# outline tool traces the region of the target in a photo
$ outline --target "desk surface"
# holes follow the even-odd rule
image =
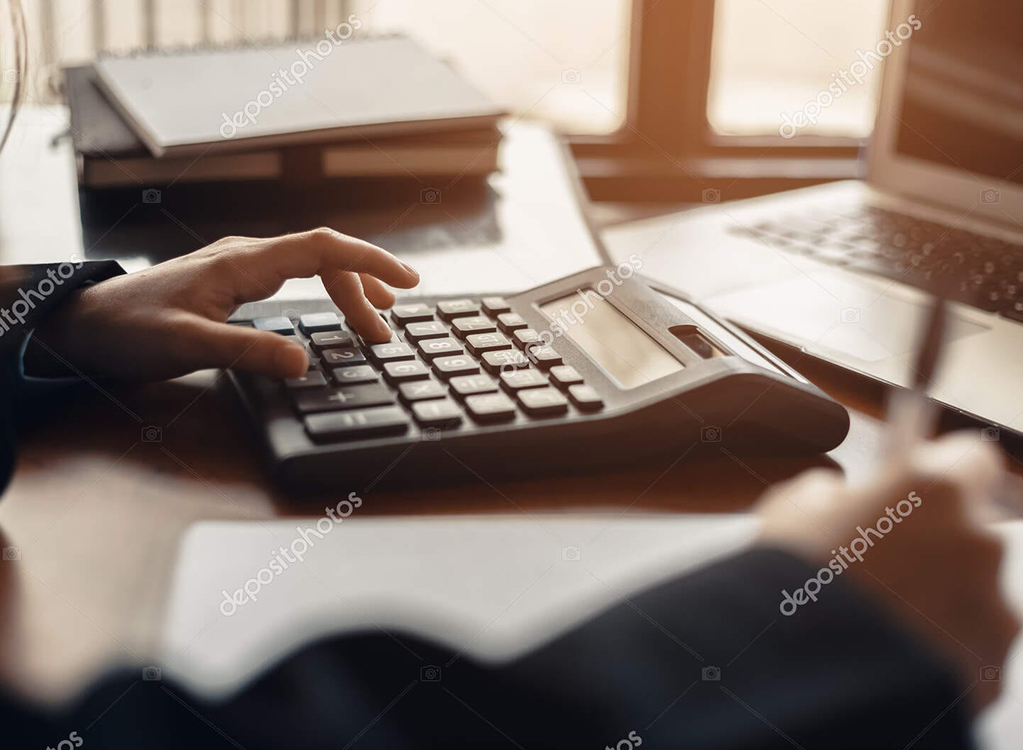
[[[256,449],[219,374],[205,371],[173,382],[105,392],[89,391],[46,404],[48,414],[23,440],[18,469],[0,508],[0,546],[19,548],[22,559],[16,564],[0,563],[0,680],[29,695],[47,699],[66,695],[94,676],[98,666],[112,661],[145,663],[152,653],[179,541],[190,524],[209,519],[259,520],[292,515],[319,515],[324,503],[316,499],[298,503],[266,485]],[[477,484],[401,492],[380,486],[366,504],[365,515],[409,516],[431,514],[541,513],[586,510],[744,513],[766,486],[821,461],[771,461],[700,446],[684,459],[638,470],[624,465],[605,475],[495,483],[482,476]],[[59,258],[83,251],[77,220],[73,169],[65,146],[51,151],[47,142],[59,130],[63,112],[27,110],[0,170],[0,257],[5,263]],[[881,395],[854,378],[793,354],[786,358],[853,412],[849,438],[827,458],[853,478],[869,471],[879,452]],[[512,128],[505,148],[515,152],[516,174],[529,186],[529,164],[550,158],[534,129],[524,126],[521,139]],[[162,427],[161,442],[146,442],[141,432],[148,424]],[[558,264],[593,265],[587,256],[570,258]],[[472,273],[453,278],[471,288],[478,286]]]

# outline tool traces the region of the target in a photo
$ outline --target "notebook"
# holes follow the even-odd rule
[[[106,57],[94,64],[99,84],[120,114],[154,156],[193,156],[343,140],[476,128],[494,125],[503,112],[470,82],[407,36],[354,37],[341,41],[337,36],[309,42],[164,54],[149,52],[127,57]]]
[[[80,187],[96,189],[212,182],[275,181],[291,175],[304,180],[361,177],[427,178],[441,176],[483,176],[495,171],[501,134],[497,127],[357,140],[336,144],[327,144],[216,155],[198,159],[186,157],[154,158],[98,88],[92,65],[65,68],[65,90],[71,117],[71,135],[76,152]]]

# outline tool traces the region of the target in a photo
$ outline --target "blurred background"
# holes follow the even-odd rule
[[[520,116],[552,123],[566,133],[604,136],[622,129],[627,117],[633,28],[653,13],[657,4],[638,0],[520,0],[30,0],[25,4],[29,17],[32,68],[31,97],[39,102],[56,102],[59,66],[87,61],[103,50],[121,53],[147,46],[170,48],[206,43],[247,43],[298,36],[315,36],[354,13],[369,33],[405,32],[452,62],[491,97]],[[713,23],[705,109],[706,122],[713,132],[724,136],[777,136],[780,113],[796,111],[831,81],[831,73],[850,64],[859,49],[874,48],[886,26],[887,0],[716,0],[712,5]],[[862,137],[871,132],[878,76],[837,101],[808,135]],[[677,29],[678,47],[689,47],[688,29]],[[2,96],[10,99],[14,83],[5,75]]]

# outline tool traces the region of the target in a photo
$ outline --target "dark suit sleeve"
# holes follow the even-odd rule
[[[152,750],[184,747],[265,749],[286,747],[319,748],[544,748],[725,748],[729,750],[964,749],[973,747],[963,693],[947,668],[845,581],[837,580],[790,618],[780,614],[781,589],[797,588],[816,572],[807,564],[779,550],[755,549],[642,593],[510,664],[487,665],[401,633],[372,632],[308,646],[226,701],[204,701],[165,680],[142,679],[139,669],[107,679],[68,712],[44,715],[0,700],[0,726],[21,728],[36,741],[86,727],[84,744],[113,749],[144,746]]]
[[[21,358],[25,342],[35,325],[65,300],[69,294],[85,285],[98,282],[124,273],[119,264],[112,261],[70,261],[62,263],[35,265],[7,266],[0,269],[0,389],[0,493],[6,487],[13,467],[18,409],[25,396],[23,379],[21,375]]]

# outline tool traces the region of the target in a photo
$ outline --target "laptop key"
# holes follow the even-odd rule
[[[439,302],[437,306],[437,313],[443,320],[450,321],[460,317],[475,316],[479,314],[480,310],[480,306],[472,300],[466,299],[458,299]]]
[[[452,329],[456,336],[464,338],[471,334],[497,332],[497,327],[494,322],[487,318],[482,316],[471,316],[456,319],[452,323]]]
[[[313,350],[319,352],[328,349],[347,347],[351,347],[355,345],[354,337],[350,332],[346,331],[314,332],[310,337]]]
[[[332,370],[332,378],[339,385],[349,385],[378,382],[379,377],[376,371],[371,367],[367,365],[356,365],[358,366],[342,367]]]
[[[458,355],[464,352],[463,346],[453,338],[448,337],[446,338],[422,340],[418,344],[418,348],[421,355],[426,360],[431,361],[437,357]]]
[[[408,429],[408,422],[404,412],[398,407],[390,407],[310,415],[305,418],[305,426],[308,433],[314,440],[347,439],[405,433]]]
[[[347,386],[334,389],[304,390],[296,391],[293,395],[293,400],[298,411],[303,414],[330,411],[338,411],[393,404],[395,400],[390,392],[380,384]]]
[[[303,376],[285,379],[285,386],[290,390],[296,390],[308,388],[316,388],[326,386],[327,382],[323,374],[317,371],[309,371]]]
[[[289,318],[281,316],[274,317],[265,317],[253,319],[252,323],[255,328],[260,330],[273,332],[283,335],[295,335],[294,327]]]
[[[400,384],[398,387],[400,398],[404,403],[409,404],[420,401],[442,398],[447,397],[447,392],[446,388],[434,379],[413,381]]]
[[[547,379],[539,370],[532,369],[507,372],[502,372],[500,377],[502,386],[507,392],[512,393],[522,390],[536,388],[547,387],[548,383]]]
[[[388,362],[383,364],[383,368],[386,379],[393,384],[403,383],[408,381],[426,379],[430,377],[430,370],[426,365],[418,361],[404,361],[402,362]]]
[[[495,296],[482,298],[482,307],[485,313],[491,316],[494,316],[510,312],[511,307],[503,297]]]
[[[524,411],[531,416],[551,416],[566,413],[568,408],[568,401],[561,392],[553,388],[548,388],[522,390],[517,392],[516,396]]]
[[[348,366],[366,364],[366,358],[359,349],[351,348],[343,349],[329,349],[322,351],[321,356],[325,365],[332,367]]]
[[[500,332],[469,335],[466,339],[468,351],[476,357],[480,357],[483,353],[493,351],[511,349],[511,342]]]
[[[498,390],[497,386],[492,379],[484,375],[468,375],[453,377],[450,381],[451,390],[459,399],[464,399],[469,396],[490,393],[496,393]]]
[[[418,322],[407,325],[405,330],[407,339],[414,343],[422,340],[434,338],[449,337],[449,332],[446,326],[442,323],[438,321],[430,321],[428,322]]]
[[[316,313],[301,315],[299,321],[299,326],[303,333],[310,336],[314,333],[341,330],[341,321],[339,317],[336,313],[328,312],[323,313]]]
[[[515,407],[512,401],[503,393],[490,394],[470,396],[466,400],[466,406],[469,413],[475,420],[482,422],[505,421],[515,417]]]
[[[415,359],[415,354],[411,347],[404,343],[398,342],[393,343],[377,344],[370,348],[371,357],[379,364],[387,362],[396,361],[412,360]]]
[[[395,324],[401,326],[405,326],[411,323],[430,321],[434,319],[434,309],[426,304],[416,303],[414,304],[407,304],[395,305],[391,310],[391,317]]]
[[[455,427],[462,422],[462,412],[456,404],[449,399],[416,402],[411,408],[416,420],[420,425],[430,427],[440,427],[449,429]]]
[[[481,372],[480,366],[476,361],[467,356],[452,356],[439,358],[433,361],[433,366],[440,377],[446,380],[456,376],[478,374]]]

